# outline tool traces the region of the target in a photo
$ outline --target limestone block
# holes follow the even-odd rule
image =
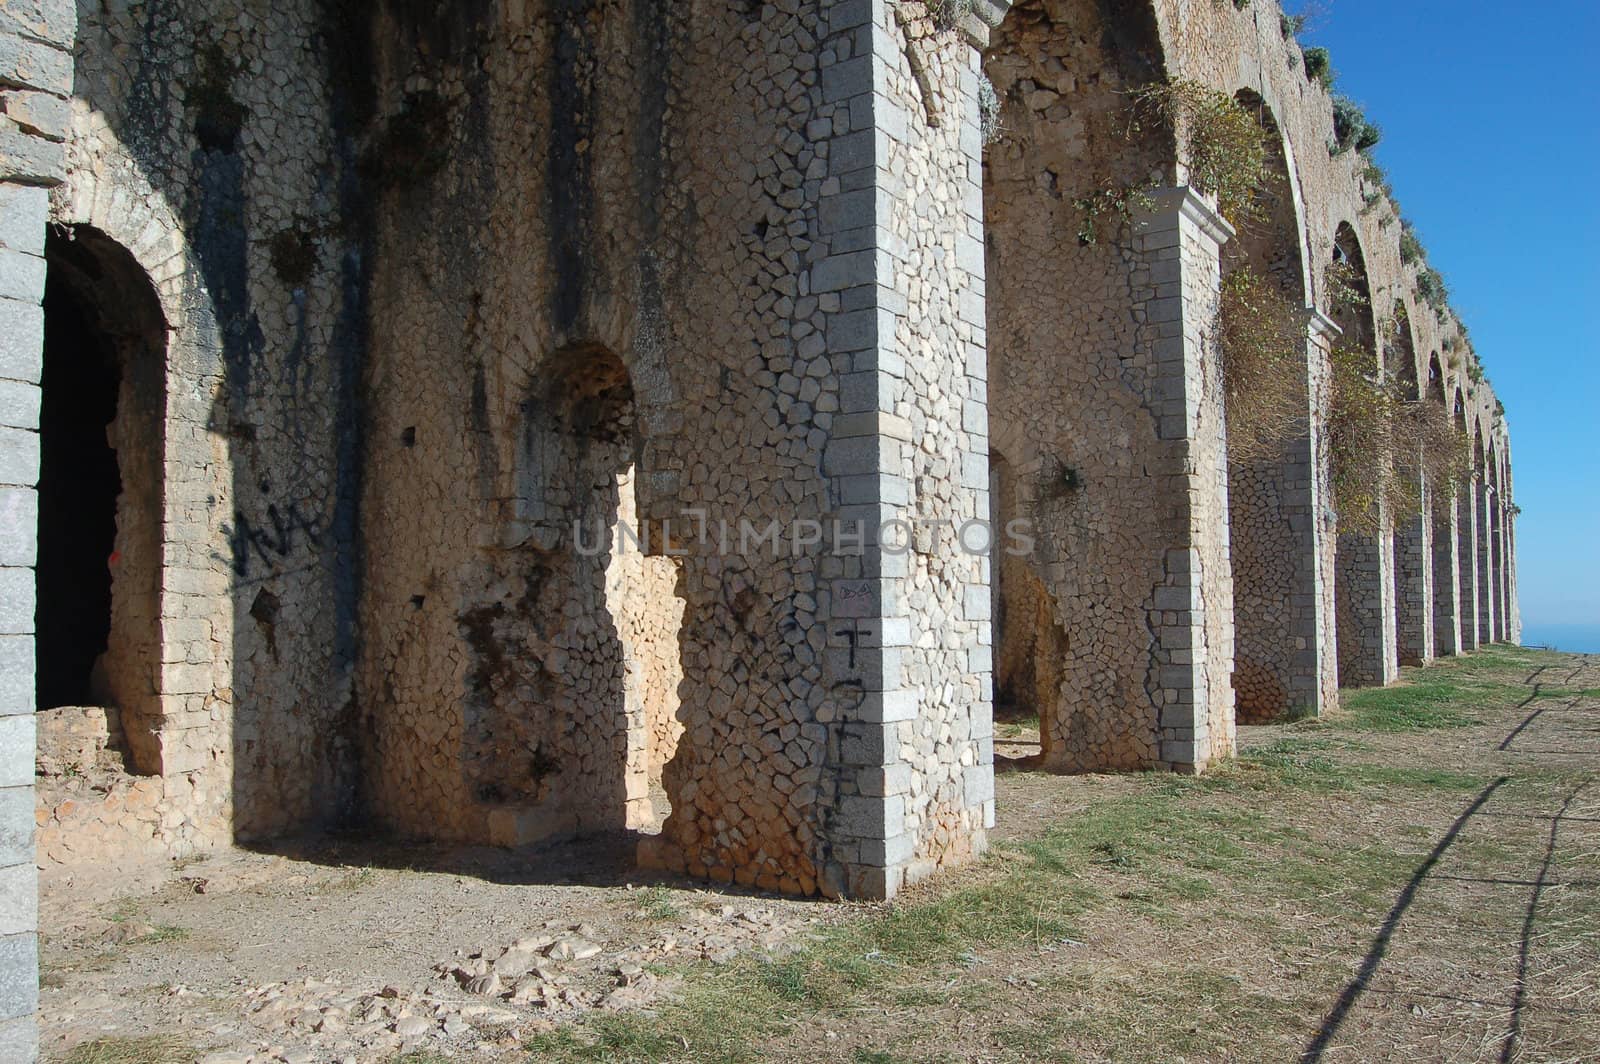
[[[25,568],[32,567],[36,561],[37,532],[38,522],[37,494],[32,488],[0,487],[0,567]],[[0,393],[3,393],[6,382],[0,382]]]
[[[43,255],[49,207],[47,190],[38,187],[7,184],[0,184],[0,246],[19,253],[36,256]],[[36,304],[42,296],[42,289],[29,298]]]
[[[0,568],[0,636],[13,635],[30,635],[34,630],[35,604],[35,583],[33,570],[25,568]]]
[[[38,906],[37,871],[30,852],[25,862],[7,866],[0,866],[0,936],[5,936],[36,931],[38,927]]]
[[[40,378],[42,362],[44,317],[42,308],[37,301],[27,302],[0,298],[0,379],[18,380],[37,384]]]
[[[33,933],[20,933],[0,937],[0,1020],[9,1020],[29,1016],[38,1010],[38,968],[37,935]]]

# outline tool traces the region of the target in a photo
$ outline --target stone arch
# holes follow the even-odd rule
[[[1409,309],[1404,301],[1396,299],[1393,304],[1389,320],[1393,323],[1390,342],[1393,349],[1391,358],[1386,355],[1385,364],[1389,373],[1402,390],[1402,398],[1408,402],[1419,402],[1422,398],[1422,375],[1419,368],[1418,351],[1415,341],[1415,330],[1410,318]]]
[[[1335,564],[1335,607],[1340,685],[1347,687],[1385,685],[1397,678],[1399,662],[1395,581],[1394,523],[1389,499],[1380,494],[1375,503],[1376,513],[1369,515],[1376,534],[1357,530],[1350,514],[1341,514]],[[1354,371],[1381,382],[1385,355],[1378,327],[1377,308],[1366,256],[1354,225],[1341,221],[1336,228],[1331,259],[1326,268],[1329,314],[1344,332],[1336,358],[1354,359]],[[1346,461],[1385,461],[1380,447],[1372,459],[1364,454],[1346,456]]]
[[[1237,283],[1245,272],[1266,288],[1250,299],[1280,304],[1273,316],[1282,335],[1274,340],[1290,349],[1283,364],[1294,368],[1293,380],[1274,382],[1280,400],[1300,409],[1280,437],[1253,442],[1244,422],[1248,408],[1224,401],[1229,422],[1228,475],[1229,556],[1235,609],[1235,665],[1233,684],[1239,720],[1256,723],[1297,715],[1309,708],[1316,683],[1297,674],[1306,656],[1300,648],[1316,642],[1314,608],[1304,606],[1315,586],[1316,549],[1311,471],[1314,467],[1312,357],[1302,308],[1310,302],[1310,274],[1297,176],[1291,162],[1290,147],[1272,107],[1254,88],[1242,88],[1234,98],[1256,117],[1270,145],[1267,183],[1258,191],[1253,217],[1241,220],[1237,235],[1222,248],[1222,270]]]
[[[1433,625],[1436,592],[1433,574],[1433,526],[1431,511],[1438,490],[1425,473],[1423,445],[1419,439],[1414,450],[1396,450],[1396,472],[1411,509],[1395,519],[1392,543],[1398,662],[1403,665],[1422,666],[1432,660],[1436,652]],[[1402,416],[1418,423],[1430,413],[1424,401],[1422,376],[1419,372],[1414,330],[1406,302],[1395,299],[1386,318],[1386,363],[1403,407]]]
[[[55,226],[46,241],[45,340],[40,429],[37,704],[41,710],[91,706],[105,709],[109,739],[123,747],[127,768],[142,775],[162,773],[161,585],[162,581],[167,322],[150,279],[125,247],[88,226]]]
[[[1478,619],[1478,641],[1480,645],[1494,642],[1498,637],[1498,619],[1494,605],[1495,593],[1495,523],[1493,511],[1494,490],[1492,471],[1493,458],[1492,431],[1486,431],[1481,407],[1472,412],[1472,468],[1476,531],[1476,596],[1474,601]]]
[[[1459,563],[1457,594],[1463,651],[1475,650],[1479,646],[1478,585],[1478,515],[1477,496],[1479,488],[1474,475],[1473,435],[1466,394],[1458,381],[1453,391],[1452,420],[1467,452],[1467,459],[1456,487],[1457,552]]]
[[[1331,284],[1325,293],[1329,314],[1342,330],[1344,344],[1370,355],[1373,373],[1379,366],[1378,334],[1375,302],[1365,254],[1355,227],[1343,221],[1337,225],[1329,271],[1329,278],[1341,276],[1346,279],[1343,291],[1336,291]]]
[[[116,274],[139,277],[135,286],[147,294],[161,320],[161,343],[146,361],[143,411],[155,423],[141,433],[154,441],[142,479],[157,485],[144,500],[157,531],[145,548],[156,588],[139,599],[153,603],[154,642],[136,656],[150,660],[137,670],[146,681],[137,699],[148,708],[150,725],[140,725],[136,711],[127,736],[134,770],[166,777],[163,822],[154,829],[155,845],[177,855],[231,840],[236,804],[230,791],[234,741],[232,713],[234,608],[230,537],[233,468],[225,418],[217,418],[224,375],[208,296],[199,283],[176,212],[117,138],[102,114],[74,99],[65,183],[51,193],[51,214],[59,232],[85,236],[87,245],[117,260]]]
[[[1426,378],[1426,397],[1428,401],[1437,403],[1445,408],[1447,415],[1449,411],[1445,392],[1447,381],[1438,351],[1434,350],[1429,356]]]
[[[1036,547],[1027,557],[1002,559],[1002,624],[994,650],[999,697],[1036,706],[1043,728],[1038,765],[1057,772],[1200,764],[1232,750],[1228,649],[1205,641],[1225,631],[1226,587],[1217,588],[1181,630],[1162,621],[1174,601],[1190,599],[1189,578],[1218,580],[1227,541],[1219,534],[1201,548],[1186,509],[1222,495],[1217,397],[1196,398],[1208,416],[1201,432],[1218,437],[1203,471],[1185,459],[1203,448],[1161,412],[1185,382],[1182,364],[1157,348],[1189,310],[1173,310],[1174,267],[1192,271],[1214,290],[1214,267],[1176,261],[1173,239],[1180,232],[1215,244],[1227,228],[1192,188],[1156,190],[1149,211],[1107,206],[1129,190],[1180,181],[1174,132],[1155,122],[1133,126],[1134,91],[1163,81],[1167,67],[1153,6],[1144,1],[1028,0],[1012,5],[984,52],[984,65],[1002,103],[1002,136],[984,149],[990,438],[1003,462],[996,488],[1033,526]],[[1183,729],[1163,708],[1177,702],[1209,719]]]
[[[1154,294],[1131,292],[1126,278],[1145,261],[1129,220],[1114,209],[1097,214],[1080,206],[1126,189],[1175,180],[1176,152],[1171,132],[1148,127],[1130,138],[1131,92],[1161,79],[1166,64],[1152,5],[1147,0],[1026,0],[1012,5],[991,37],[982,62],[1001,104],[1001,137],[984,149],[984,205],[987,249],[988,424],[992,450],[1003,459],[996,488],[1033,527],[1037,546],[1026,558],[1001,560],[1002,625],[994,651],[997,690],[1041,716],[1041,767],[1056,771],[1145,768],[1161,763],[1157,706],[1150,690],[1159,676],[1149,617],[1154,589],[1165,581],[1165,550],[1188,533],[1158,526],[1148,503],[1151,493],[1166,490],[1149,472],[1174,446],[1160,438],[1149,392],[1155,329],[1147,325],[1142,303]]]
[[[516,406],[514,431],[502,434],[516,450],[507,467],[511,483],[497,548],[483,555],[476,590],[458,613],[459,630],[471,658],[462,699],[461,787],[475,811],[468,833],[498,845],[521,846],[572,835],[625,829],[657,830],[667,810],[662,777],[684,731],[677,712],[683,676],[679,641],[685,608],[677,593],[681,570],[667,543],[638,514],[643,444],[632,377],[622,359],[604,344],[581,342],[566,345],[537,363]]]
[[[1459,600],[1460,566],[1456,503],[1457,484],[1446,481],[1433,484],[1429,497],[1432,541],[1432,578],[1434,601],[1432,636],[1435,654],[1440,657],[1461,654],[1461,624]],[[1447,380],[1439,352],[1435,349],[1428,356],[1423,403],[1432,408],[1424,416],[1443,418],[1446,425],[1453,425],[1446,389]]]
[[[1266,135],[1269,148],[1266,164],[1267,182],[1256,192],[1256,218],[1241,220],[1236,236],[1224,247],[1224,270],[1229,271],[1247,266],[1276,280],[1281,291],[1300,305],[1309,305],[1313,289],[1303,207],[1298,176],[1292,160],[1292,147],[1272,107],[1254,88],[1244,87],[1235,92],[1235,100],[1256,117]]]

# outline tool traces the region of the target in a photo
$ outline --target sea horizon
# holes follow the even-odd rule
[[[1522,639],[1523,645],[1531,647],[1543,647],[1569,653],[1600,654],[1600,623],[1586,624],[1525,624]]]

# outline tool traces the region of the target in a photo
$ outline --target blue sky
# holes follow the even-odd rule
[[[1311,5],[1288,0],[1288,9],[1311,11],[1302,41],[1329,48],[1341,91],[1358,101],[1385,132],[1375,157],[1389,172],[1404,214],[1415,222],[1433,265],[1443,273],[1492,382],[1506,406],[1512,441],[1523,615],[1527,625],[1600,624],[1600,366],[1597,317],[1600,302],[1600,83],[1593,51],[1600,36],[1600,1],[1550,0],[1522,5],[1496,0],[1317,0]]]

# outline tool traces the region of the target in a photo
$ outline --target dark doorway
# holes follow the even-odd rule
[[[95,229],[55,227],[46,242],[45,337],[42,378],[36,627],[37,707],[96,706],[115,711],[129,749],[129,767],[138,772],[159,772],[160,675],[159,628],[162,555],[166,324],[155,288],[128,250]]]
[[[37,589],[37,691],[39,708],[98,704],[92,678],[97,660],[106,652],[110,636],[117,500],[122,488],[116,452],[108,437],[116,418],[121,371],[115,343],[97,324],[97,316],[61,270],[52,266],[47,277],[45,300],[45,335],[40,419],[41,447]]]

